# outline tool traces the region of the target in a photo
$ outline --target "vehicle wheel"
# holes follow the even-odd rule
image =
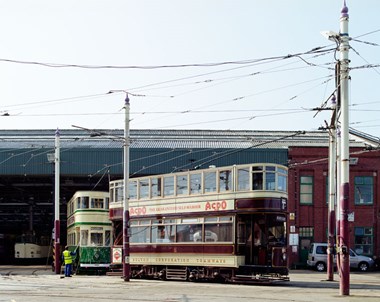
[[[369,270],[369,264],[366,262],[360,262],[358,266],[358,269],[363,272],[365,272]]]
[[[326,264],[323,262],[318,262],[316,265],[316,270],[320,272],[322,272],[326,270]]]

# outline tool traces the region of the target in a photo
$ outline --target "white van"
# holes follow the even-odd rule
[[[312,243],[310,247],[308,256],[307,265],[310,267],[314,268],[318,271],[325,271],[327,267],[327,247],[328,247],[327,243]],[[350,250],[350,268],[357,269],[361,271],[367,271],[375,266],[374,260],[369,257],[356,254],[351,248]],[[334,255],[334,263],[336,262],[336,258]]]

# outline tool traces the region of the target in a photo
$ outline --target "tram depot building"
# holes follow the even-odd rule
[[[215,166],[219,167],[237,164],[258,163],[273,163],[285,165],[289,168],[288,193],[288,209],[289,215],[287,229],[289,248],[289,267],[296,267],[306,263],[308,246],[313,242],[327,242],[328,208],[328,149],[329,139],[328,132],[322,131],[300,132],[287,131],[205,130],[130,130],[129,178],[147,175],[168,173]],[[17,236],[31,232],[37,235],[51,238],[54,223],[55,169],[54,159],[55,145],[55,130],[0,130],[0,262],[11,263],[15,260],[13,247]],[[61,238],[62,244],[66,239],[66,204],[77,190],[109,191],[109,181],[123,178],[123,130],[100,130],[91,132],[75,129],[73,130],[60,130],[60,206]],[[380,158],[379,139],[358,131],[350,130],[350,173],[349,218],[350,247],[359,253],[376,258],[380,257],[380,202],[378,198],[380,183]]]

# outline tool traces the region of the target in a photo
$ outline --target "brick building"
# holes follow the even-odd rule
[[[289,236],[291,243],[290,265],[305,264],[307,257],[307,250],[312,242],[327,242],[328,228],[328,147],[299,147],[295,146],[288,149],[289,163]],[[350,149],[350,177],[349,182],[350,186],[349,199],[349,223],[350,247],[359,253],[377,258],[380,257],[380,202],[378,198],[380,159],[380,151],[372,148],[361,148],[355,147]]]

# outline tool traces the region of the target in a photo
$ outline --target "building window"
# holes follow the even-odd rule
[[[311,176],[301,176],[300,179],[300,204],[302,204],[309,205],[313,203],[313,177]]]
[[[373,203],[373,177],[371,176],[356,176],[354,180],[355,192],[355,205],[372,205]]]
[[[371,227],[355,227],[355,243],[354,247],[355,251],[357,254],[366,255],[370,256],[373,255],[373,228]]]
[[[314,237],[314,227],[300,227],[299,230],[299,236],[302,237],[310,237],[310,238]]]

